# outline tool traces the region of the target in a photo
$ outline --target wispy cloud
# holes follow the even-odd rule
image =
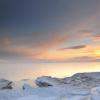
[[[81,49],[86,47],[86,45],[80,45],[76,46],[74,46],[62,48],[59,49],[61,50],[74,49]]]
[[[41,43],[36,43],[38,44],[33,47],[38,48],[45,50],[57,47],[58,46],[65,42],[68,38],[67,35],[62,35],[64,34],[59,35],[57,34],[55,35],[54,35],[51,37],[44,39],[46,40],[41,40]]]
[[[84,35],[87,35],[85,36],[89,35],[93,35],[93,32],[89,30],[83,30],[79,31],[79,34]]]
[[[64,60],[64,62],[99,62],[100,60],[100,59],[96,59],[95,57],[83,56],[79,57],[76,57]]]
[[[100,41],[100,35],[97,35],[92,38],[94,42],[95,41]]]
[[[7,37],[3,38],[2,39],[0,44],[1,44],[0,52],[2,52],[0,53],[4,52],[9,54],[13,56],[13,55],[21,57],[29,58],[34,59],[39,59],[40,55],[42,55],[46,53],[47,51],[48,53],[48,50],[56,47],[63,43],[65,40],[66,42],[67,36],[63,35],[54,35],[54,36],[48,39],[48,38],[44,40],[41,40],[41,44],[40,42],[35,45],[32,46],[32,41],[31,44],[27,44],[23,46],[24,45],[19,43],[19,41],[17,45],[17,43],[15,43],[14,39],[10,38],[5,38]]]
[[[81,60],[80,58],[86,57],[91,58],[99,59],[100,57],[100,46],[92,45],[78,45],[66,47],[58,49],[57,48],[64,43],[69,41],[73,41],[69,37],[68,35],[63,35],[65,34],[57,35],[57,34],[52,37],[44,39],[46,40],[41,40],[41,42],[37,43],[36,44],[37,45],[32,45],[32,43],[34,44],[31,40],[31,44],[21,44],[18,42],[15,43],[14,39],[10,38],[2,38],[2,40],[0,40],[3,43],[0,43],[1,45],[0,49],[0,53],[3,54],[2,52],[4,52],[6,54],[12,55],[13,58],[16,59],[16,57],[28,59],[29,61],[29,59],[35,61],[33,60],[40,61],[65,61],[67,58],[67,61],[72,61],[71,59],[77,58]],[[95,38],[100,38],[99,36],[95,36]]]
[[[0,48],[7,47],[10,45],[11,45],[12,41],[10,37],[1,37],[0,40]]]

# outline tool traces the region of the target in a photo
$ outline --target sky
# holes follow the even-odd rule
[[[9,67],[11,63],[15,64],[15,65],[19,63],[23,64],[34,63],[63,63],[70,62],[74,63],[79,62],[85,63],[83,62],[100,62],[100,9],[100,0],[0,0],[1,13],[0,20],[0,64],[9,64]]]

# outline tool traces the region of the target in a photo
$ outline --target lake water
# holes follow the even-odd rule
[[[35,79],[37,77],[42,76],[46,76],[44,75],[48,76],[61,77],[65,77],[70,76],[76,73],[83,72],[100,72],[100,62],[87,62],[83,63],[37,63],[31,64],[33,63],[29,64],[0,64],[0,78],[4,78],[15,81],[17,80],[26,79]]]

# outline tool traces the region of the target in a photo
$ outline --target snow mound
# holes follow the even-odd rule
[[[100,72],[96,72],[92,73],[78,73],[74,75],[71,77],[61,78],[63,79],[59,78],[55,78],[47,76],[43,76],[36,79],[36,84],[40,87],[45,87],[59,85],[65,85],[63,84],[74,86],[79,86],[85,88],[89,88],[96,87],[100,85]]]
[[[28,86],[35,87],[36,87],[36,83],[35,85],[34,80],[30,79],[25,79],[18,81],[14,81],[12,85],[12,86],[14,90],[19,89],[23,89],[23,87],[26,83]]]
[[[90,88],[100,86],[100,72],[94,72],[90,73],[78,73],[74,75],[71,77],[67,78],[67,77],[63,79],[63,80],[65,84],[69,84],[73,86],[79,86],[85,88]]]
[[[74,77],[83,78],[81,77],[85,78],[83,77],[89,77],[95,79],[100,79],[100,72],[91,72],[89,73],[78,73],[73,75],[72,77],[76,78]]]

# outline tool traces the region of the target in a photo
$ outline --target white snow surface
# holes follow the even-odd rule
[[[28,84],[24,84],[23,87],[24,85],[24,90],[21,89],[23,88],[11,90],[0,90],[0,100],[100,100],[100,86],[99,81],[100,73],[92,73],[94,74],[90,73],[91,74],[87,73],[86,74],[84,73],[85,74],[77,74],[73,76],[70,78],[66,78],[62,79],[62,80],[67,83],[66,84],[62,82],[62,85],[61,83],[59,84],[54,84],[53,86],[43,87],[36,87],[34,88],[32,87]],[[53,84],[53,79],[55,83],[60,81],[55,81],[54,78],[49,80],[48,79],[46,76],[46,82],[50,82],[50,80],[52,80],[51,84],[52,82]],[[38,79],[42,81],[43,82],[45,82],[45,77],[43,77]],[[91,86],[88,89],[88,87],[90,84]],[[92,83],[93,81],[93,85],[91,85]],[[85,89],[84,87],[83,85],[85,85]]]

